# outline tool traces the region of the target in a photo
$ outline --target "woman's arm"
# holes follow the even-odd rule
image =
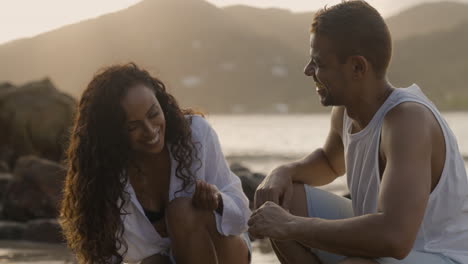
[[[218,210],[215,214],[218,225],[218,231],[224,235],[239,235],[247,230],[247,222],[250,216],[251,212],[249,208],[249,202],[242,189],[241,181],[236,175],[232,173],[225,159],[216,133],[205,119],[196,121],[200,123],[200,129],[204,130],[201,151],[201,156],[203,164],[204,178],[206,182],[215,186],[220,191],[223,206],[222,213]]]

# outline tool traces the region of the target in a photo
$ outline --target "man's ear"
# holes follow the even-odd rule
[[[368,60],[363,56],[359,56],[357,55],[355,56],[351,56],[350,59],[352,69],[352,73],[353,77],[359,79],[363,77],[368,73],[370,65]]]

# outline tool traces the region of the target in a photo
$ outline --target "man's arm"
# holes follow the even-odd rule
[[[331,115],[331,123],[330,130],[323,148],[319,148],[304,158],[289,165],[292,169],[292,181],[303,183],[313,186],[321,186],[330,183],[345,173],[344,149],[342,139],[342,132],[344,108],[342,107],[333,107]]]
[[[387,161],[380,188],[378,213],[340,220],[326,220],[314,218],[300,218],[296,217],[290,225],[291,239],[296,240],[312,248],[317,248],[347,256],[376,257],[383,257],[387,256],[402,259],[408,254],[413,246],[420,225],[423,219],[426,206],[431,190],[431,161],[432,143],[435,136],[432,127],[435,123],[432,113],[422,105],[414,103],[405,103],[396,107],[387,114],[383,125],[381,142],[383,152]]]
[[[344,174],[345,170],[343,146],[341,136],[344,109],[341,107],[333,107],[331,117],[331,127],[325,145],[304,158],[298,161],[282,165],[271,172],[258,187],[255,196],[255,207],[257,208],[267,201],[271,201],[284,207],[287,208],[290,197],[292,193],[292,182],[299,182],[315,186],[319,186],[327,184],[331,182],[339,176]]]

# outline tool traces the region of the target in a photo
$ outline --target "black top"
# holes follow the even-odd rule
[[[164,210],[160,211],[153,211],[143,208],[145,214],[149,221],[152,223],[158,222],[160,220],[164,217]]]

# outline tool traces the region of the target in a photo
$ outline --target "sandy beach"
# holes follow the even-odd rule
[[[63,245],[31,242],[25,241],[18,241],[0,240],[0,264],[69,264],[76,263],[69,250]],[[265,250],[268,250],[264,243],[259,243],[257,241],[253,243],[253,250],[254,250],[252,262],[254,264],[274,264],[279,263],[273,253],[264,253]]]

